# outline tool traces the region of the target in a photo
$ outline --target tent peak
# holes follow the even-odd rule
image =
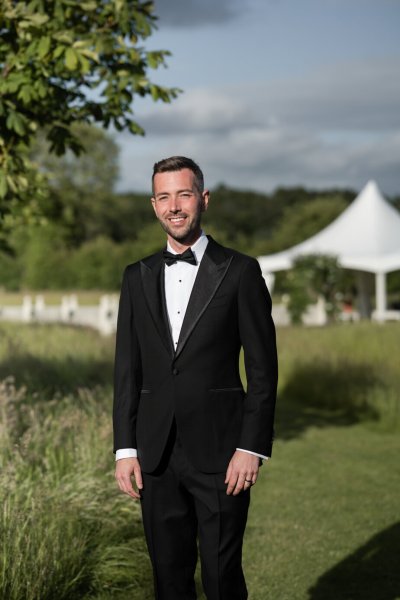
[[[260,263],[264,272],[271,272],[290,268],[297,257],[309,254],[322,254],[336,256],[342,267],[352,269],[373,272],[389,272],[400,268],[400,213],[382,195],[375,181],[370,179],[352,203],[332,222],[319,232],[302,242],[284,251],[268,256],[260,257]]]
[[[370,188],[379,191],[379,188],[376,181],[372,179],[370,179],[364,187],[362,191],[361,192],[365,190]]]
[[[381,193],[376,181],[371,179],[366,184],[362,189],[356,198],[356,200],[364,199],[366,197],[381,201],[382,202],[387,203]]]

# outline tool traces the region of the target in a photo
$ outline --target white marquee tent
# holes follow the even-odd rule
[[[375,318],[384,320],[386,311],[386,273],[400,269],[400,213],[384,199],[374,181],[369,181],[360,193],[347,209],[329,225],[318,233],[305,241],[287,250],[267,256],[262,256],[258,258],[263,273],[267,280],[270,274],[277,271],[290,269],[296,257],[312,254],[319,254],[335,256],[342,267],[360,272],[374,273],[376,284],[376,307]]]

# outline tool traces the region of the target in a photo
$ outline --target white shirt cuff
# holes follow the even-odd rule
[[[132,448],[125,448],[127,449],[122,449],[116,450],[116,455],[115,460],[117,461],[121,459],[128,458],[137,458],[137,450]]]
[[[240,448],[236,448],[236,450],[242,451],[256,456],[262,459],[269,460],[270,457],[259,454],[251,451]]]
[[[120,449],[116,451],[116,455],[115,459],[116,461],[121,459],[128,458],[137,458],[137,450],[132,448],[127,448],[125,449]],[[236,450],[242,451],[256,456],[262,459],[268,460],[270,457],[266,456],[247,450],[240,448],[236,448]]]

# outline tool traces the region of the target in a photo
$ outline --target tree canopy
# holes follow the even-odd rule
[[[68,149],[79,155],[83,147],[72,126],[77,123],[96,123],[105,127],[113,126],[117,131],[126,130],[134,134],[143,134],[143,130],[134,118],[132,106],[135,97],[151,96],[153,100],[170,102],[180,90],[158,86],[149,79],[148,70],[164,65],[168,50],[148,51],[140,44],[153,32],[156,21],[152,2],[141,0],[36,0],[26,1],[0,0],[0,215],[12,211],[14,207],[28,201],[43,185],[43,175],[29,157],[29,149],[39,130],[45,127],[52,152],[62,156]]]
[[[118,146],[110,135],[101,128],[85,124],[75,124],[72,128],[73,135],[84,148],[84,154],[76,156],[69,150],[61,158],[48,151],[48,143],[43,135],[39,136],[33,145],[31,155],[47,177],[50,192],[41,203],[41,215],[58,228],[61,237],[68,246],[80,244],[99,235],[113,237],[114,218],[116,211],[113,190],[118,174]]]

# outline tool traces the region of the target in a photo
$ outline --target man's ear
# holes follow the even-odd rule
[[[157,216],[156,205],[156,201],[154,197],[151,197],[151,202],[155,213]]]
[[[202,212],[204,212],[207,210],[210,197],[210,193],[209,190],[204,190],[202,194]]]

